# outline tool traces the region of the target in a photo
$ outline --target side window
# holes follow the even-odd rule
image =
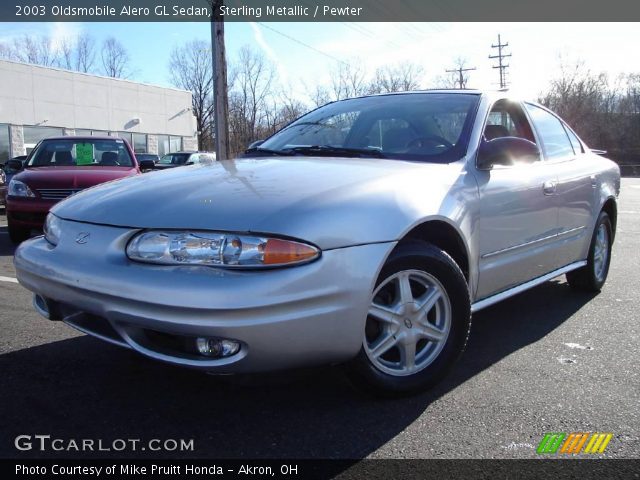
[[[484,131],[484,138],[488,141],[497,138],[510,136],[523,138],[535,143],[535,139],[530,125],[519,103],[510,101],[505,99],[497,101],[492,108],[487,120]]]
[[[571,158],[574,154],[574,150],[566,130],[559,119],[550,113],[543,109],[534,105],[526,104],[527,111],[529,112],[540,137],[546,154],[547,159],[553,160]]]
[[[574,132],[571,130],[565,125],[565,129],[569,137],[574,150],[574,154],[584,153],[584,149],[580,141]]]

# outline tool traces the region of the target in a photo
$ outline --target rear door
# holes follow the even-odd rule
[[[553,113],[537,105],[527,103],[526,107],[543,146],[547,161],[557,174],[556,200],[558,207],[558,233],[556,253],[556,263],[558,268],[580,260],[584,260],[586,256],[586,248],[590,242],[594,212],[597,207],[598,197],[596,168],[585,151],[581,142],[572,130]]]
[[[554,172],[550,170],[543,159],[532,163],[525,163],[508,166],[495,165],[490,171],[477,170],[476,175],[478,180],[480,207],[479,234],[479,280],[476,298],[481,299],[503,291],[549,272],[555,268],[552,245],[558,228],[558,208],[554,197],[557,178]],[[514,136],[524,138],[540,145],[521,103],[503,99],[495,103],[486,121],[484,135],[486,141],[502,136]]]

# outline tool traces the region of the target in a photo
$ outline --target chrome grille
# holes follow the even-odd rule
[[[45,199],[54,200],[61,200],[66,198],[69,196],[82,190],[83,189],[38,189],[37,191],[41,198]]]

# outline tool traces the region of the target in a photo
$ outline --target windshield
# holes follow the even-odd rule
[[[343,156],[355,152],[365,154],[368,150],[373,156],[436,162],[452,162],[465,156],[470,131],[480,96],[476,94],[444,93],[414,93],[406,94],[375,96],[345,100],[329,104],[305,115],[268,139],[258,147],[249,151],[277,153],[289,151],[296,153],[329,154],[333,156]]]
[[[86,139],[43,140],[37,147],[28,161],[27,167],[88,166],[114,166],[133,167],[133,162],[128,150],[125,146],[123,140],[114,138],[114,140]]]
[[[163,164],[185,165],[191,154],[189,153],[176,153],[172,154],[167,154],[162,157],[158,163]]]

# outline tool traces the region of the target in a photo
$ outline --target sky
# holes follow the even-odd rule
[[[488,56],[498,53],[490,48],[500,34],[503,42],[510,43],[505,51],[512,54],[507,72],[511,90],[525,97],[536,98],[557,73],[561,62],[572,63],[581,60],[594,72],[606,72],[613,78],[623,72],[640,72],[640,56],[634,51],[640,44],[640,24],[634,23],[357,23],[351,22],[329,23],[250,23],[230,22],[225,24],[225,38],[229,63],[233,63],[241,47],[248,45],[259,51],[275,65],[281,87],[302,99],[308,99],[307,92],[317,84],[328,85],[339,62],[358,63],[371,74],[378,67],[409,61],[420,65],[424,71],[422,85],[429,86],[434,77],[445,74],[445,69],[454,68],[456,58],[464,58],[468,67],[477,67],[470,75],[468,86],[474,88],[497,88],[498,73]],[[83,32],[90,32],[98,41],[114,35],[129,51],[134,69],[132,80],[170,87],[168,64],[171,49],[193,39],[210,40],[210,24],[196,23],[0,23],[0,41],[8,41],[23,34],[41,35],[48,34],[56,41]]]

